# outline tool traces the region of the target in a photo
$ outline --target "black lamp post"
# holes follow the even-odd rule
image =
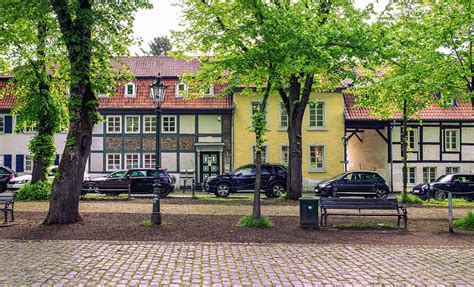
[[[161,224],[160,199],[160,191],[161,187],[160,178],[160,173],[159,169],[161,166],[161,139],[161,106],[165,99],[165,94],[167,87],[161,81],[160,73],[150,86],[150,95],[155,103],[156,105],[156,141],[155,160],[155,164],[156,172],[153,187],[153,207],[152,211],[151,220],[153,223],[158,225]]]

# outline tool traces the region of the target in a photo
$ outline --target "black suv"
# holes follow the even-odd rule
[[[135,194],[138,193],[152,193],[154,180],[157,173],[159,170],[161,187],[161,197],[166,197],[169,193],[174,191],[174,183],[172,177],[164,169],[136,168],[138,169],[131,169],[124,171],[119,171],[112,173],[105,177],[97,178],[83,182],[82,193],[83,195],[90,192],[104,193],[108,195],[117,195],[123,193],[127,193],[130,184],[130,192]]]
[[[254,192],[255,188],[256,170],[255,164],[251,164],[240,167],[231,173],[207,178],[204,183],[204,189],[206,192],[213,193],[218,197],[226,197],[235,192]],[[261,169],[261,188],[268,197],[276,197],[280,196],[286,192],[287,170],[285,166],[276,164],[262,164]]]
[[[16,175],[14,171],[8,167],[4,166],[0,166],[0,192],[5,192],[3,191],[7,190],[7,185],[9,181],[13,179]]]
[[[315,188],[315,194],[323,197],[356,196],[386,198],[389,193],[389,188],[382,176],[375,172],[367,171],[354,171],[340,174],[330,179],[320,182]]]
[[[454,198],[465,198],[469,201],[472,201],[474,198],[474,175],[468,174],[450,174],[441,177],[436,181],[422,186],[422,194],[427,194],[429,198],[433,197],[439,200],[443,200],[447,198],[448,192],[452,192]]]

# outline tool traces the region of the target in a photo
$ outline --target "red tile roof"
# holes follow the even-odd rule
[[[450,108],[442,108],[435,104],[422,110],[418,113],[418,117],[423,120],[474,120],[473,109],[470,101],[468,102],[459,103],[455,106]],[[357,106],[355,97],[350,94],[344,94],[345,110],[344,112],[346,120],[379,120],[380,118],[370,113],[369,108],[362,108]],[[395,112],[394,116],[390,119],[402,119],[402,115],[401,112]]]
[[[0,98],[0,109],[9,109],[13,108],[16,103],[16,102],[15,98],[11,95],[10,94],[6,94],[3,98]],[[6,87],[7,83],[7,79],[3,79],[1,80],[0,81],[0,89],[4,89]]]
[[[171,57],[165,56],[136,56],[134,57],[122,57],[118,59],[120,60],[128,66],[132,74],[137,78],[142,77],[156,77],[159,72],[162,77],[177,77],[181,76],[185,72],[194,73],[198,70],[200,63],[196,60],[188,61],[181,59],[175,59]]]

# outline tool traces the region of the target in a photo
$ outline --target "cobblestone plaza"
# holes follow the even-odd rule
[[[29,241],[1,240],[0,245],[0,259],[4,263],[0,271],[0,285],[145,285],[164,286],[168,285],[227,286],[286,286],[290,285],[303,286],[325,286],[412,285],[423,286],[427,285],[472,286],[474,282],[472,267],[474,260],[474,250],[470,248],[442,246],[437,247],[399,246],[283,244],[195,243],[161,242],[152,243],[138,242],[75,241]]]

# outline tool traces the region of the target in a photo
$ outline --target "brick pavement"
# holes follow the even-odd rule
[[[373,285],[447,285],[472,286],[474,282],[472,267],[474,260],[474,249],[443,246],[435,248],[404,246],[321,245],[277,244],[197,243],[159,242],[153,243],[131,242],[75,241],[28,241],[0,240],[0,260],[3,264],[0,270],[0,285],[154,285],[158,286],[171,285],[255,286],[296,285],[360,286]]]

